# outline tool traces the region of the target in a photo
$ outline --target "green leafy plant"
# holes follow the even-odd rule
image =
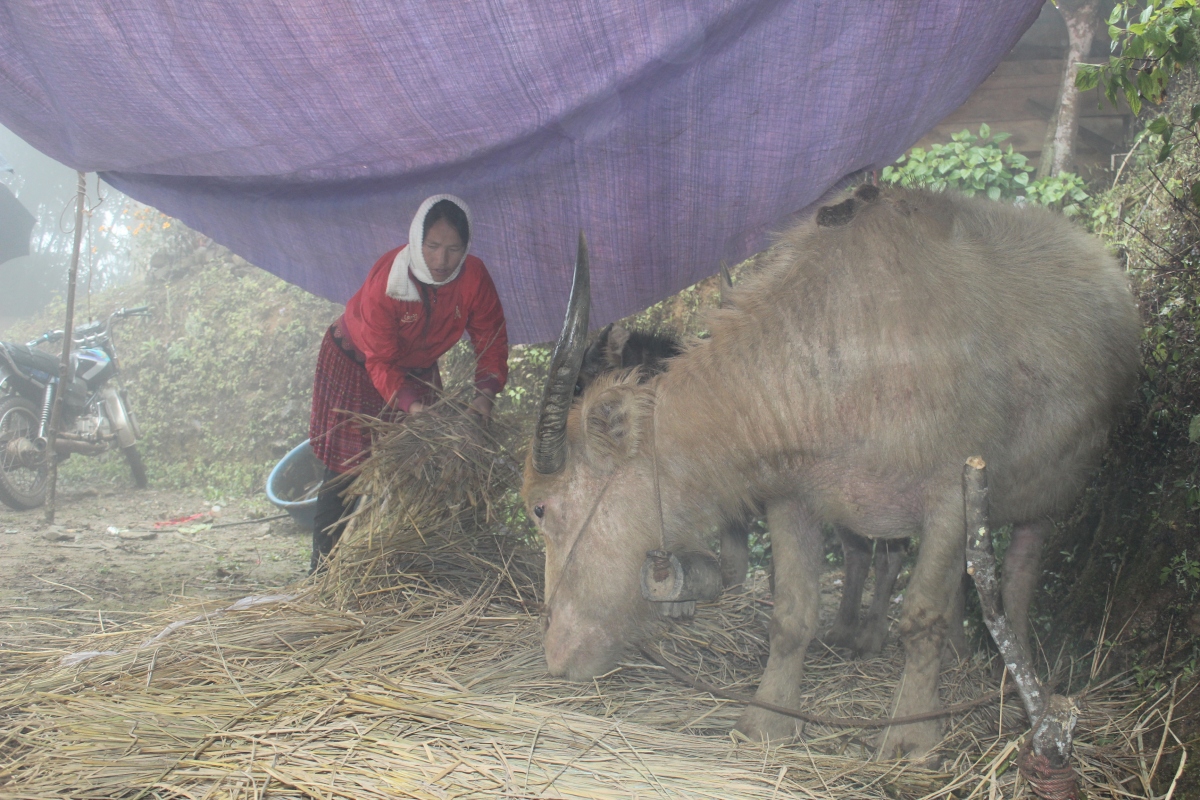
[[[1025,156],[1014,151],[1011,145],[1003,148],[999,145],[1011,135],[1006,133],[992,134],[988,124],[980,127],[978,137],[966,130],[953,134],[950,142],[932,145],[928,150],[917,147],[898,159],[894,165],[884,168],[880,177],[884,182],[913,187],[923,187],[938,191],[952,188],[970,195],[983,194],[994,200],[1023,196],[1033,170]]]
[[[1076,86],[1084,91],[1101,85],[1106,96],[1115,107],[1123,98],[1135,115],[1140,114],[1145,104],[1160,105],[1166,100],[1171,78],[1200,58],[1200,20],[1196,7],[1199,0],[1148,0],[1142,3],[1117,2],[1109,18],[1108,27],[1113,54],[1106,65],[1081,65],[1076,77]],[[1173,156],[1182,140],[1200,144],[1200,104],[1192,103],[1182,115],[1182,109],[1159,115],[1147,123],[1143,135],[1155,150],[1155,163],[1161,164]],[[1181,201],[1200,209],[1200,179],[1167,189]],[[1154,177],[1164,184],[1161,176],[1151,170]]]
[[[1082,214],[1089,206],[1091,197],[1082,178],[1076,174],[1064,172],[1053,176],[1047,176],[1032,182],[1025,189],[1025,197],[1031,202],[1060,211],[1066,216],[1073,217]]]
[[[1187,549],[1175,555],[1167,565],[1161,568],[1159,582],[1163,585],[1173,584],[1178,592],[1177,599],[1168,606],[1175,612],[1188,614],[1192,612],[1197,597],[1200,593],[1200,560],[1189,557]]]
[[[938,191],[953,189],[970,195],[983,194],[994,200],[1023,198],[1030,202],[1060,211],[1067,216],[1087,215],[1092,210],[1092,199],[1082,178],[1072,172],[1032,180],[1034,169],[1025,156],[1014,151],[1012,146],[1001,147],[1000,143],[1010,137],[1006,132],[993,134],[986,124],[981,126],[977,137],[967,129],[953,134],[949,143],[934,145],[928,149],[914,148],[894,165],[884,168],[880,176],[882,181],[909,187],[922,187]]]
[[[1165,99],[1169,80],[1187,65],[1194,62],[1200,53],[1200,39],[1197,34],[1196,0],[1148,0],[1148,2],[1117,2],[1108,18],[1108,28],[1113,54],[1105,65],[1080,65],[1076,78],[1076,87],[1085,91],[1102,85],[1107,98],[1115,105],[1120,97],[1124,97],[1135,115],[1140,114],[1144,101],[1158,106]]]
[[[1163,106],[1146,124],[1128,158],[1127,179],[1096,203],[1092,213],[1094,228],[1123,252],[1141,298],[1146,324],[1142,333],[1145,377],[1139,392],[1145,427],[1153,438],[1146,448],[1158,456],[1157,499],[1149,515],[1156,523],[1177,532],[1194,525],[1194,513],[1200,506],[1200,479],[1187,447],[1199,439],[1200,355],[1196,345],[1200,327],[1200,252],[1197,248],[1197,232],[1200,228],[1200,88],[1193,68],[1200,57],[1199,18],[1196,13],[1197,0],[1150,0],[1140,3],[1118,3],[1108,21],[1114,54],[1106,64],[1086,67],[1076,83],[1084,87],[1102,85],[1110,101],[1125,100],[1134,111]],[[1187,554],[1176,555],[1168,570],[1177,577],[1187,575]]]
[[[1183,552],[1175,556],[1168,565],[1162,568],[1160,575],[1160,583],[1164,585],[1172,581],[1183,590],[1194,596],[1197,590],[1200,579],[1200,561],[1190,558],[1185,549]]]
[[[763,520],[759,518],[752,521],[748,538],[749,562],[752,572],[756,569],[769,569],[771,564],[771,550],[770,535]]]

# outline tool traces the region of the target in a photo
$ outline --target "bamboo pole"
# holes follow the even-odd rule
[[[49,424],[47,432],[46,464],[48,469],[48,486],[46,502],[45,519],[46,523],[53,523],[55,514],[57,463],[55,444],[56,433],[61,415],[62,396],[70,379],[70,356],[73,345],[73,327],[75,297],[82,236],[84,207],[86,200],[86,174],[78,171],[74,239],[69,271],[62,354],[59,369],[59,381],[54,393]]]

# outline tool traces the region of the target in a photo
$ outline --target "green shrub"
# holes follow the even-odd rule
[[[1144,0],[1140,2],[1117,2],[1110,13],[1108,27],[1113,53],[1106,65],[1081,64],[1076,77],[1076,86],[1085,92],[1101,84],[1108,99],[1116,106],[1119,97],[1125,97],[1134,115],[1140,114],[1143,102],[1159,105],[1165,100],[1170,79],[1176,75],[1186,66],[1195,63],[1200,53],[1200,38],[1197,28],[1196,7],[1198,0]]]
[[[1033,170],[1025,156],[1014,151],[1011,145],[1004,149],[999,145],[1011,135],[1002,132],[992,136],[989,126],[983,124],[977,137],[967,129],[953,134],[950,142],[932,145],[928,150],[917,147],[900,157],[893,166],[885,167],[881,174],[882,181],[909,187],[922,187],[937,191],[954,189],[969,195],[984,194],[994,200],[1023,196]]]
[[[1030,183],[1025,189],[1025,197],[1031,202],[1057,210],[1069,217],[1078,216],[1093,207],[1092,199],[1082,178],[1074,173],[1061,173],[1057,175],[1044,177]]]
[[[952,189],[970,195],[983,194],[994,200],[1023,198],[1027,201],[1054,209],[1070,217],[1091,214],[1094,205],[1084,180],[1072,172],[1033,180],[1034,169],[1025,156],[1013,150],[1012,146],[1000,147],[1011,134],[1003,133],[992,134],[988,125],[983,124],[977,136],[966,130],[953,134],[950,142],[933,145],[930,149],[914,148],[880,173],[882,182],[911,187],[922,187],[937,191]]]

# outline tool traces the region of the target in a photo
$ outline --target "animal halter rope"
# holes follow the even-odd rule
[[[675,679],[697,691],[742,704],[754,706],[800,720],[804,722],[832,727],[880,728],[926,721],[967,711],[995,702],[1004,694],[1014,694],[1017,689],[1010,683],[996,693],[941,709],[903,717],[888,718],[832,717],[817,715],[769,703],[750,696],[717,687],[700,680],[689,677],[677,667],[658,654],[644,647],[639,647],[639,651],[649,660],[662,668]]]
[[[544,603],[545,607],[549,608],[565,573],[572,563],[576,547],[583,534],[589,526],[615,475],[615,471],[609,475],[597,496],[592,506],[574,537],[572,541],[562,568],[554,586],[548,594]]]
[[[660,547],[658,551],[662,556],[656,559],[656,569],[666,569],[658,562],[666,560],[665,522],[660,488],[657,449],[657,432],[656,419],[659,402],[657,381],[654,385],[654,400],[651,415],[651,440],[653,475],[653,485],[656,501],[660,533]]]
[[[572,563],[577,544],[591,522],[616,474],[615,470],[609,474],[589,511],[573,539],[557,580],[546,598],[545,605],[549,607],[567,569]],[[665,529],[658,475],[658,465],[656,443],[656,426],[655,417],[657,410],[657,392],[655,392],[654,410],[651,417],[654,488],[657,504],[660,532],[661,552],[665,552]]]

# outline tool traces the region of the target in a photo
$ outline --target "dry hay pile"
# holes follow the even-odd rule
[[[466,421],[449,415],[386,431],[358,486],[369,496],[329,572],[282,595],[227,608],[180,607],[80,639],[29,636],[9,643],[0,673],[0,798],[392,798],[507,797],[916,798],[1015,797],[1025,792],[1012,766],[1027,723],[1011,701],[954,717],[931,769],[905,762],[866,762],[871,732],[810,726],[803,741],[769,749],[728,735],[741,707],[683,687],[638,655],[590,684],[571,684],[545,676],[536,617],[538,558],[502,523],[518,477],[494,437],[478,437]],[[1139,692],[1130,680],[1117,680],[1093,690],[1084,698],[1076,759],[1088,797],[1151,797],[1150,780],[1177,743],[1169,733],[1174,696]],[[669,625],[654,644],[666,659],[711,682],[749,693],[765,662],[768,603],[761,592],[748,591],[702,608],[695,622]],[[897,646],[882,659],[846,663],[830,652],[814,652],[806,679],[806,711],[839,716],[883,716],[901,664]],[[945,673],[943,699],[950,704],[997,689],[981,657]]]

